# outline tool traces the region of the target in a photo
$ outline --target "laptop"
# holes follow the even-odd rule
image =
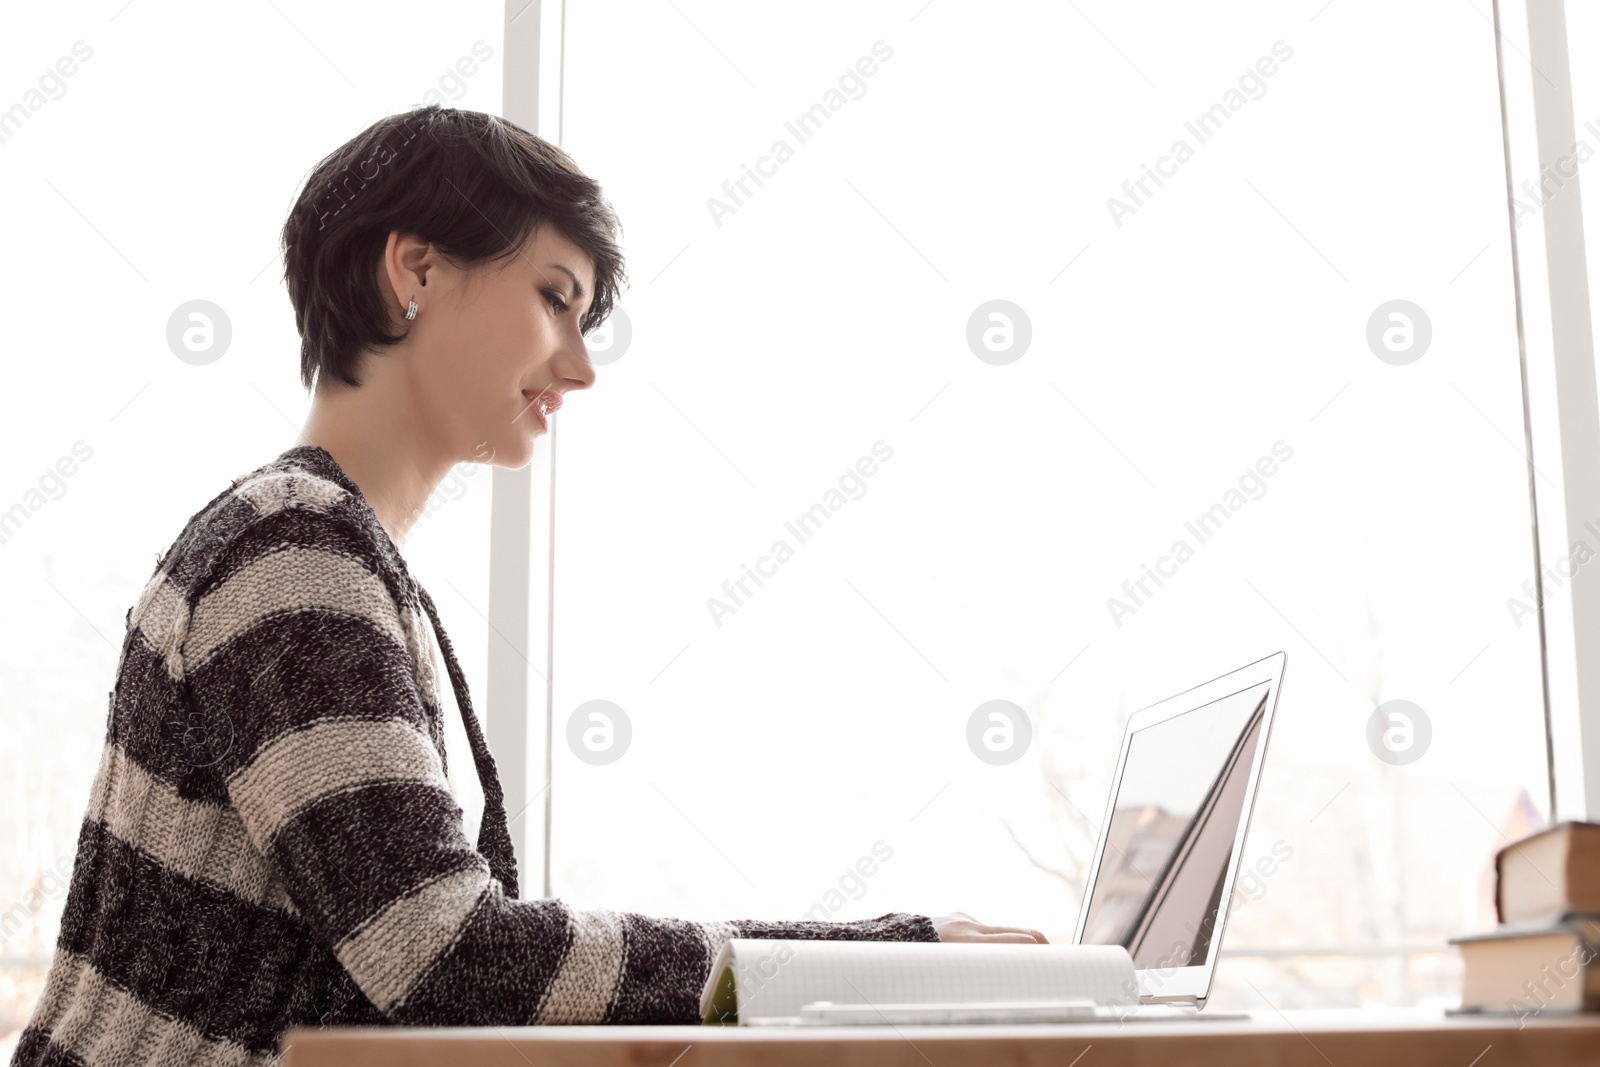
[[[1127,990],[1127,1004],[1105,1005],[1086,1001],[1029,1001],[974,1004],[811,1004],[801,1008],[802,1021],[833,1024],[1002,1023],[1180,1019],[1248,1019],[1245,1013],[1200,1012],[1209,993],[1273,719],[1286,660],[1281,651],[1136,712],[1127,723],[1112,784],[1105,825],[1099,830],[1073,944],[1124,946],[1133,959],[1138,990]]]
[[[1103,826],[1099,832],[1073,940],[1075,944],[1121,944],[1133,956],[1141,1005],[1118,1016],[1130,1018],[1194,1017],[1205,1004],[1214,973],[1283,676],[1287,654],[1281,651],[1135,712],[1127,722]]]

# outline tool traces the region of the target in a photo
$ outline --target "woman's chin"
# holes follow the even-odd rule
[[[489,465],[515,470],[525,467],[532,461],[537,447],[537,441],[543,434],[534,434],[520,433],[514,440],[506,442],[504,446],[496,449]]]

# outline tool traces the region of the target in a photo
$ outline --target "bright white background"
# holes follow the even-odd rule
[[[1486,924],[1481,881],[1500,829],[1548,802],[1534,626],[1516,626],[1506,603],[1533,573],[1492,31],[1472,5],[1169,7],[1158,20],[1106,5],[994,4],[981,15],[940,4],[871,5],[757,26],[728,6],[569,7],[564,143],[616,198],[630,232],[632,345],[561,417],[555,723],[588,698],[615,700],[634,723],[633,747],[616,763],[594,768],[556,749],[555,887],[582,902],[709,917],[801,915],[879,838],[896,852],[838,917],[955,909],[1068,936],[1080,895],[1070,876],[1089,848],[1071,807],[1099,820],[1123,714],[1282,647],[1290,662],[1248,852],[1283,841],[1294,853],[1229,928],[1230,948],[1402,949]],[[1218,982],[1261,1007],[1245,976],[1276,1003],[1410,1001],[1454,991],[1453,956],[1438,950],[1407,974],[1387,962],[1351,977],[1230,960]],[[1105,604],[1281,439],[1294,457],[1139,613],[1115,626]],[[1295,50],[1253,99],[1120,229],[1105,204],[1280,39]],[[880,438],[895,456],[720,629],[705,606]],[[966,749],[966,717],[995,697],[1027,708],[1038,736],[1022,761],[993,768]],[[1404,769],[1377,761],[1364,736],[1374,706],[1394,697],[1419,703],[1434,724],[1431,749]],[[1365,345],[1368,315],[1395,297],[1419,303],[1434,324],[1431,350],[1409,367],[1381,363]],[[968,315],[997,296],[1023,306],[1033,323],[1032,347],[1004,368],[979,361],[964,343]],[[881,38],[895,53],[807,144],[784,129]],[[796,154],[719,227],[705,203],[782,136]]]
[[[1449,1001],[1460,979],[1446,936],[1487,926],[1486,869],[1495,847],[1548,814],[1536,633],[1507,609],[1533,571],[1494,51],[1488,2],[1165,5],[1159,17],[1108,3],[868,3],[772,8],[699,0],[569,1],[561,139],[604,185],[625,225],[632,344],[558,418],[553,889],[571,904],[701,918],[800,918],[880,839],[894,854],[833,917],[959,910],[1069,938],[1125,715],[1280,648],[1289,664],[1246,857],[1293,851],[1230,920],[1216,997],[1241,1007]],[[42,872],[73,847],[100,745],[125,612],[183,523],[231,479],[290,448],[308,405],[275,242],[305,172],[350,136],[437,88],[456,107],[499,111],[502,6],[119,3],[15,10],[0,49],[0,108],[10,107],[81,38],[95,53],[0,151],[9,346],[0,511],[19,501],[80,438],[94,455],[0,550],[0,909],[44,899],[0,948],[0,1035],[26,1019],[60,911]],[[489,472],[464,468],[407,546],[484,707]],[[634,739],[613,764],[584,764],[559,742],[572,709],[593,698],[625,708]],[[1367,748],[1366,723],[1377,703],[1397,697],[1424,707],[1434,734],[1421,760],[1395,768]],[[1421,305],[1433,324],[1430,350],[1407,367],[1380,362],[1364,339],[1372,310],[1396,297]],[[166,347],[167,316],[197,297],[223,306],[235,333],[223,359],[195,368]],[[993,767],[967,749],[967,717],[992,698],[1026,709],[1035,738],[1018,762]],[[972,310],[998,297],[1025,309],[1032,345],[1005,367],[978,360],[965,341]],[[881,439],[894,454],[806,545],[784,530]],[[1184,530],[1280,440],[1294,454],[1206,545]],[[1184,130],[1281,39],[1294,53],[1205,145]],[[785,129],[881,39],[894,53],[806,144]],[[1182,536],[1197,553],[1119,628],[1105,603]],[[1105,203],[1181,137],[1195,154],[1119,229]],[[719,628],[705,605],[781,537],[796,554]],[[781,137],[795,155],[718,227],[705,203]],[[449,73],[480,39],[496,53],[469,78]]]

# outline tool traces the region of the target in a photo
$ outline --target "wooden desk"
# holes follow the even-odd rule
[[[285,1039],[285,1067],[414,1067],[467,1063],[489,1067],[713,1067],[824,1064],[846,1067],[1046,1067],[1249,1067],[1482,1067],[1600,1065],[1600,1017],[1528,1019],[1520,1030],[1515,1017],[1450,1017],[1429,1009],[1256,1012],[1249,1021],[1175,1021],[987,1027],[757,1028],[727,1027],[551,1027],[484,1029],[293,1030]]]

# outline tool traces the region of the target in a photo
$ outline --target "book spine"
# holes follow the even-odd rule
[[[1503,864],[1506,850],[1502,849],[1495,855],[1495,876],[1494,903],[1497,922],[1503,924],[1506,920],[1502,901],[1503,883]]]

